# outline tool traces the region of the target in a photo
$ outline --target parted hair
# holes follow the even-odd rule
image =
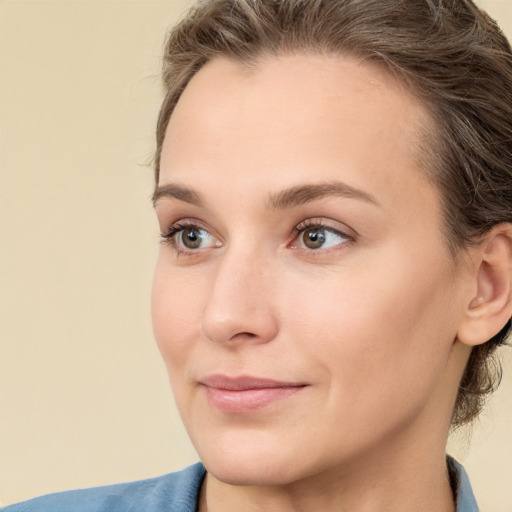
[[[165,43],[163,61],[163,79],[165,94],[157,122],[155,162],[155,180],[158,184],[160,156],[168,122],[181,94],[193,76],[205,63],[220,56],[250,64],[263,57],[282,54],[317,53],[337,56],[348,55],[381,66],[410,88],[424,104],[433,122],[424,141],[424,172],[438,188],[442,198],[446,243],[454,259],[471,245],[477,243],[497,224],[512,221],[512,51],[509,43],[497,24],[470,0],[198,0],[182,21],[171,30]],[[479,414],[487,397],[499,385],[501,370],[495,348],[505,343],[511,329],[510,319],[500,332],[489,341],[473,349],[458,390],[452,421],[453,429],[469,422]]]

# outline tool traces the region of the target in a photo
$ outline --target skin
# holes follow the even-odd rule
[[[416,97],[377,67],[348,58],[308,55],[265,58],[250,68],[221,57],[207,64],[190,80],[171,117],[164,142],[156,212],[161,232],[165,235],[173,225],[177,232],[162,242],[157,263],[152,296],[154,332],[170,376],[177,405],[189,434],[208,471],[201,498],[201,510],[352,511],[454,511],[445,462],[445,446],[456,392],[470,348],[456,340],[470,299],[475,296],[474,259],[452,260],[443,237],[439,193],[420,170],[419,134],[431,121]],[[213,373],[231,377],[254,376],[304,385],[295,394],[241,414],[221,411],[211,402],[202,380]],[[183,225],[197,225],[203,237],[197,249],[184,246]],[[319,233],[327,238],[318,248],[308,248],[306,242]],[[319,195],[319,186],[337,183],[337,190]],[[312,222],[326,227],[306,231]],[[296,187],[306,187],[297,200]]]

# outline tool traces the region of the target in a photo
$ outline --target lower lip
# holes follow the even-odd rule
[[[215,388],[206,386],[206,393],[209,403],[218,410],[229,413],[244,413],[263,408],[273,403],[289,397],[304,389],[304,386],[293,386],[262,388],[256,388],[244,390],[231,390]]]

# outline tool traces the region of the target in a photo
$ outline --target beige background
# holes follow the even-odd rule
[[[165,372],[152,339],[149,309],[150,281],[158,234],[149,201],[153,174],[147,165],[153,149],[153,132],[160,95],[158,71],[164,30],[184,11],[185,1],[0,1],[0,131],[0,501],[4,504],[53,491],[147,477],[177,469],[196,460],[173,406]],[[459,439],[455,451],[466,464],[484,512],[512,512],[512,356],[506,351],[505,382],[473,434],[471,450],[464,450],[465,439]],[[512,37],[512,0],[480,1]]]

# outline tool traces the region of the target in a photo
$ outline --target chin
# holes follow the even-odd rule
[[[284,485],[300,479],[300,471],[296,454],[291,453],[291,446],[286,446],[286,441],[268,439],[266,435],[260,432],[252,436],[229,435],[223,440],[217,439],[214,443],[208,442],[196,444],[196,449],[208,472],[218,480],[227,484],[234,485],[266,486],[271,485]]]
[[[278,486],[287,485],[299,479],[290,472],[290,467],[283,466],[275,461],[264,461],[262,460],[252,461],[239,457],[238,459],[217,461],[203,461],[208,472],[218,480],[226,484],[237,486]]]

